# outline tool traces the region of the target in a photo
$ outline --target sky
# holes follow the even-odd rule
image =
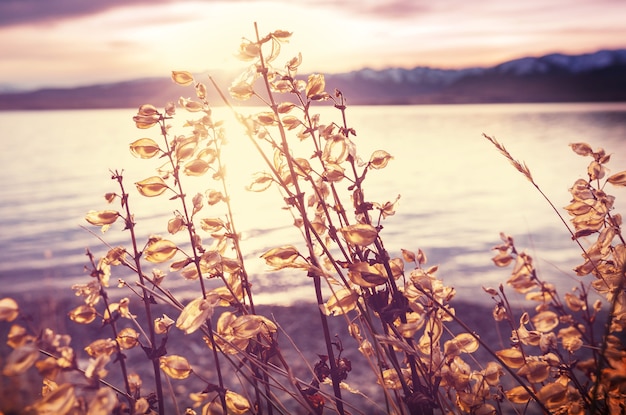
[[[169,77],[171,70],[187,70],[195,73],[211,70],[235,70],[247,66],[234,57],[243,38],[254,39],[254,22],[262,35],[278,29],[294,32],[290,42],[283,47],[284,62],[301,52],[304,59],[300,72],[339,73],[368,67],[373,68],[430,66],[440,68],[486,67],[523,56],[539,56],[551,53],[581,54],[604,49],[626,48],[626,1],[622,0],[388,0],[96,0],[0,0],[0,88],[33,89],[43,87],[68,87],[152,77]]]

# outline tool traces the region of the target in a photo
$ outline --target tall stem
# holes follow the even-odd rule
[[[278,126],[281,139],[281,148],[288,164],[291,176],[294,178],[293,183],[297,199],[296,206],[300,215],[304,222],[305,237],[310,259],[313,265],[319,267],[319,263],[312,242],[311,234],[309,230],[312,226],[308,220],[306,213],[304,199],[304,194],[300,189],[295,170],[293,161],[291,157],[286,135],[283,125],[279,121]],[[331,378],[338,412],[343,415],[344,413],[343,403],[341,395],[340,383],[337,376],[338,372],[326,314],[322,313],[322,308],[318,307],[329,361],[331,370]],[[260,62],[263,79],[266,88],[272,111],[277,119],[281,119],[280,118],[267,75],[267,68],[261,51],[260,54]],[[321,288],[321,279],[319,275],[312,275],[315,289],[318,306],[324,305]],[[258,31],[258,27],[255,21],[255,31],[257,40],[260,44],[260,37]]]
[[[161,134],[165,141],[167,150],[166,153],[173,171],[172,173],[177,189],[175,192],[182,205],[185,224],[187,229],[192,251],[192,256],[200,284],[202,296],[205,300],[207,297],[207,292],[204,281],[200,264],[201,258],[199,254],[199,248],[195,234],[195,230],[193,222],[193,215],[190,215],[182,185],[180,178],[180,167],[178,162],[174,160],[170,146],[167,139],[167,128],[165,124],[165,119],[163,116],[160,123],[161,129]],[[213,357],[216,369],[216,373],[218,378],[218,384],[221,390],[224,390],[224,386],[217,347],[214,339],[212,326],[210,317],[206,322],[213,351]],[[221,398],[222,408],[226,413],[227,409],[224,394],[220,394]]]
[[[428,292],[416,286],[417,290],[428,298],[436,307],[444,312],[458,324],[480,344],[515,380],[520,386],[522,386],[532,399],[535,400],[545,414],[551,414],[550,410],[545,405],[537,396],[535,393],[514,370],[510,367],[492,350],[490,346],[486,343],[462,320],[442,304]]]
[[[128,201],[129,197],[125,190],[122,175],[116,171],[113,177],[119,184],[122,196],[122,205],[125,209],[126,215],[126,227],[130,232],[133,251],[133,258],[136,272],[139,277],[140,283],[142,287],[142,300],[144,307],[147,323],[149,330],[149,338],[152,356],[149,357],[151,361],[155,378],[155,384],[159,411],[159,415],[164,415],[164,401],[162,383],[159,362],[159,356],[156,356],[156,338],[151,310],[151,295],[145,288],[145,280],[141,264],[141,252],[139,252],[135,230],[135,224],[132,217]]]
[[[241,270],[239,276],[244,291],[248,299],[251,313],[255,315],[254,303],[247,272],[245,267],[243,254],[241,249],[239,237],[235,223],[227,184],[223,175],[221,179],[223,193],[227,210],[227,214],[229,225],[229,230],[231,234],[235,252],[240,263]],[[222,172],[221,150],[221,146],[218,147],[217,138],[214,142],[214,146],[216,151],[219,156],[217,158],[218,170]],[[235,294],[233,292],[233,298],[237,299]]]

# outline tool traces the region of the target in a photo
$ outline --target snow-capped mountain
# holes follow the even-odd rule
[[[538,57],[526,57],[508,61],[490,68],[483,68],[479,67],[455,70],[451,69],[440,69],[420,66],[411,69],[397,68],[392,68],[381,70],[365,69],[331,76],[344,80],[364,80],[376,82],[424,84],[449,85],[464,77],[471,76],[479,76],[492,72],[519,76],[543,74],[556,71],[573,74],[588,72],[614,66],[626,66],[626,49],[619,50],[602,50],[597,52],[580,55],[568,55],[556,53]]]
[[[393,68],[382,70],[365,69],[348,73],[327,76],[327,85],[341,90],[353,103],[386,104],[515,102],[626,101],[626,49],[614,50],[603,50],[593,53],[578,55],[552,54],[539,57],[526,57],[513,60],[488,68],[471,68],[455,70],[421,67],[410,69]]]
[[[360,70],[341,74],[329,75],[330,77],[346,81],[366,81],[382,83],[403,84],[422,84],[444,86],[449,85],[465,76],[475,75],[483,73],[486,70],[482,68],[474,68],[457,70],[432,68],[419,66],[411,69],[399,68],[392,68],[381,70],[375,70],[367,68]]]
[[[578,55],[567,55],[556,53],[536,58],[534,57],[528,57],[514,60],[500,64],[493,68],[496,71],[503,73],[508,73],[520,76],[524,75],[543,74],[553,71],[562,71],[565,73],[576,74],[598,70],[612,66],[626,65],[626,49],[610,51],[608,50],[603,50],[593,53]]]

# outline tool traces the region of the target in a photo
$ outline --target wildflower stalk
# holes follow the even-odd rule
[[[243,254],[240,243],[240,239],[236,226],[226,179],[224,174],[220,174],[219,180],[221,184],[223,196],[222,200],[226,206],[227,225],[228,237],[232,242],[234,251],[238,261],[240,269],[237,275],[240,281],[245,297],[247,298],[249,309],[240,301],[239,297],[225,278],[222,271],[219,275],[225,286],[229,291],[234,301],[238,303],[238,307],[242,313],[249,314],[255,314],[254,302],[246,268]],[[215,139],[212,144],[216,154],[217,172],[224,172],[221,155],[221,146],[218,144],[219,140]],[[254,376],[252,383],[256,396],[257,402],[261,401],[260,390],[258,384],[258,379]],[[213,347],[215,354],[218,347],[214,339],[214,334],[211,330],[208,335]],[[267,399],[268,412],[271,415],[273,406],[271,400]],[[265,375],[265,385],[267,397],[270,393],[269,385],[267,381],[267,375]],[[203,97],[202,102],[207,109],[209,105],[207,98]],[[253,372],[258,370],[253,359],[251,359],[252,368]],[[214,125],[212,125],[213,135],[217,136]],[[221,375],[218,368],[218,376],[221,380]],[[260,405],[258,410],[261,411]],[[210,320],[208,323],[210,328]]]
[[[200,252],[201,248],[196,237],[192,214],[190,214],[185,194],[180,177],[180,165],[179,160],[175,160],[174,149],[170,144],[168,140],[168,127],[165,122],[171,117],[160,113],[155,109],[150,111],[151,116],[156,118],[151,118],[149,125],[158,124],[160,128],[160,133],[165,144],[165,151],[161,150],[171,166],[175,189],[169,186],[165,187],[175,193],[173,199],[179,199],[182,206],[183,225],[187,230],[192,252],[189,257],[193,263],[200,283],[201,294],[203,299],[207,299],[207,291],[204,282],[203,272],[200,264],[201,260]],[[210,316],[208,316],[206,322],[208,329],[208,337],[213,347],[213,356],[219,387],[224,391],[224,383],[218,353],[218,348],[213,336],[213,331]],[[227,409],[225,398],[221,395],[222,408],[225,413]],[[160,188],[164,190],[165,185],[160,183]],[[147,196],[155,196],[159,194],[152,194],[148,193]],[[142,114],[138,114],[139,120]],[[135,121],[138,125],[141,121]],[[145,286],[141,280],[141,285]]]
[[[241,268],[241,272],[238,274],[245,294],[248,300],[250,309],[249,312],[255,315],[255,310],[253,297],[245,265],[245,261],[240,243],[240,239],[236,225],[227,184],[224,175],[221,175],[220,180],[222,187],[222,191],[224,195],[224,201],[226,206],[229,229],[234,250]],[[214,145],[217,155],[218,171],[223,171],[223,168],[220,149],[218,146],[217,140],[215,140]],[[233,298],[238,300],[238,297],[235,293],[231,291]],[[244,312],[248,312],[245,307],[241,307]],[[225,284],[230,288],[226,281],[224,281]]]
[[[613,320],[615,317],[615,311],[618,305],[620,295],[624,295],[624,292],[626,276],[626,260],[621,267],[621,277],[617,288],[613,294],[613,298],[610,304],[607,317],[607,321],[604,326],[603,340],[601,346],[600,353],[600,359],[596,362],[595,375],[596,381],[593,386],[591,394],[591,402],[590,413],[593,414],[600,411],[598,398],[600,391],[602,372],[606,365],[610,365],[606,356],[608,349],[608,338],[612,331]]]
[[[148,327],[149,335],[150,349],[146,351],[146,355],[151,362],[155,380],[155,385],[158,405],[159,415],[164,415],[164,400],[161,376],[161,372],[159,364],[159,358],[156,347],[156,335],[154,330],[151,306],[153,299],[147,290],[143,289],[141,298],[144,305],[144,310]],[[139,283],[145,287],[145,281],[141,263],[141,253],[138,248],[137,239],[135,232],[135,224],[130,209],[129,200],[129,196],[125,189],[121,172],[115,171],[112,177],[118,183],[121,193],[121,205],[125,210],[126,215],[125,228],[129,230],[133,250],[132,255],[134,263],[134,269],[139,278]]]
[[[537,396],[535,393],[517,373],[511,368],[492,350],[490,346],[486,343],[461,319],[449,310],[428,292],[422,288],[416,287],[419,291],[429,299],[439,309],[445,313],[464,329],[465,332],[469,334],[508,372],[520,386],[522,386],[529,395],[540,407],[545,414],[549,415],[552,413]]]
[[[200,264],[200,257],[198,254],[198,246],[196,241],[193,221],[189,212],[186,200],[186,195],[183,190],[180,178],[180,164],[174,160],[173,151],[167,139],[168,136],[167,129],[165,122],[167,118],[162,115],[159,120],[159,125],[161,129],[161,134],[164,139],[166,147],[166,154],[173,171],[172,173],[176,187],[175,196],[179,199],[182,206],[185,223],[187,230],[192,251],[192,258],[195,265],[200,285],[203,298],[206,298],[207,294]]]
[[[607,172],[605,165],[611,157],[601,148],[594,152],[587,143],[573,143],[569,145],[575,153],[581,156],[590,156],[594,159],[587,167],[588,180],[578,179],[570,190],[573,197],[571,204],[564,208],[575,218],[571,220],[577,232],[572,231],[559,211],[534,181],[526,165],[515,160],[505,148],[493,138],[483,134],[533,185],[556,213],[582,251],[585,263],[575,268],[576,273],[580,276],[591,274],[597,279],[595,289],[600,293],[604,291],[610,305],[599,352],[593,336],[593,318],[588,310],[588,295],[583,285],[580,300],[584,305],[585,311],[584,318],[590,329],[589,337],[576,323],[573,327],[593,351],[594,373],[590,378],[593,382],[590,391],[578,381],[571,367],[567,372],[569,378],[580,392],[582,404],[593,413],[610,410],[614,398],[608,388],[618,390],[620,386],[613,386],[617,375],[611,374],[615,359],[608,355],[609,349],[614,355],[617,351],[609,342],[611,333],[623,330],[624,311],[619,298],[623,293],[626,266],[622,257],[625,241],[620,229],[621,223],[621,216],[614,217],[610,212],[613,206],[613,196],[607,195],[600,180]],[[606,182],[618,186],[626,186],[626,170],[607,177]],[[569,317],[557,296],[551,294],[552,304],[562,317]],[[587,249],[582,246],[580,238],[597,233],[599,239]],[[544,292],[545,284],[538,280],[533,268],[532,276]],[[604,402],[599,400],[600,388],[607,388],[604,392]],[[612,242],[615,237],[622,243],[615,246]],[[608,373],[604,370],[607,366],[610,368]]]
[[[365,204],[364,192],[362,185],[368,170],[368,165],[360,176],[356,168],[354,157],[349,156],[348,161],[351,167],[355,180],[351,188],[355,190],[353,194],[356,199],[354,203],[357,208],[357,214],[362,213],[366,223],[372,225],[367,210],[359,211]],[[391,257],[383,245],[382,239],[378,237],[374,240],[374,244],[377,254],[377,258],[384,267],[387,275],[388,284],[392,299],[396,295],[400,293],[396,284],[389,262]],[[412,383],[414,388],[413,392],[423,388],[418,373],[418,367],[415,356],[408,354],[407,357],[411,371]],[[347,138],[351,130],[348,127],[346,113],[346,108],[343,95],[338,91],[340,102],[334,106],[340,110],[343,125],[341,129]],[[399,317],[402,324],[407,324],[406,315],[403,311]],[[404,338],[411,349],[414,345],[412,338]],[[407,400],[411,394],[408,387],[404,385],[405,393]],[[338,199],[334,184],[330,183],[336,200]],[[341,209],[346,224],[349,223],[345,214],[345,210]],[[388,349],[391,356],[395,355],[392,349]],[[401,372],[398,372],[402,381]],[[386,326],[393,327],[391,324]]]
[[[132,404],[134,400],[133,396],[126,391],[119,388],[113,384],[101,378],[98,378],[98,383],[114,391],[118,394],[124,397]],[[59,361],[60,357],[46,350],[40,348],[39,353],[48,357],[49,357]],[[78,367],[74,367],[73,369],[79,372],[84,375],[87,374],[85,370]]]
[[[309,250],[308,260],[314,268],[320,267],[313,249],[313,239],[315,239],[341,278],[346,287],[350,286],[349,282],[344,278],[342,269],[338,267],[338,262],[334,260],[325,243],[318,234],[306,215],[304,197],[297,180],[289,184],[295,186],[292,194],[279,174],[261,150],[256,142],[250,137],[252,141],[264,158],[279,185],[288,195],[291,206],[295,207],[302,222],[303,236]],[[300,172],[307,172],[291,155],[286,139],[286,134],[282,122],[276,123],[280,137],[279,143],[271,142],[284,155],[291,177],[296,178],[296,167]],[[332,218],[325,203],[320,203],[326,214],[329,226],[329,235],[335,242],[348,261],[353,262],[352,254],[356,255],[361,262],[366,260],[360,247],[352,246],[353,254],[348,253],[337,236],[337,230],[332,223]],[[295,94],[302,107],[304,118],[308,124],[307,131],[313,136],[312,140],[315,146],[315,154],[325,170],[325,161],[321,156],[322,152],[315,137],[315,127],[309,113],[309,101],[305,102],[300,94]],[[353,202],[357,208],[357,214],[367,215],[366,205],[363,201],[361,184],[365,176],[367,168],[360,177],[356,170],[355,161],[350,154],[348,158],[355,177],[355,184],[350,188],[356,188],[355,193],[361,196]],[[258,71],[262,76],[267,95],[267,104],[270,108],[276,120],[280,118],[267,75],[268,70],[260,50],[259,66]],[[334,202],[334,210],[343,226],[350,223],[343,208],[334,183],[330,182],[329,186]],[[393,295],[398,291],[394,283],[391,270],[388,263],[389,257],[379,240],[377,247],[379,262],[385,263],[386,271],[391,281],[390,291]],[[332,343],[329,334],[324,327],[326,316],[322,313],[322,324],[327,346],[331,368],[331,377],[335,370]],[[321,309],[324,305],[321,293],[321,279],[313,272],[308,274],[313,278],[316,295],[316,300]],[[397,372],[401,373],[398,361],[392,347],[386,347],[386,352]],[[419,386],[418,369],[413,356],[409,357],[415,384]],[[413,394],[401,375],[399,380],[403,384],[404,394],[408,397]],[[356,306],[364,317],[368,315],[358,301]],[[345,123],[345,112],[341,112],[345,126],[340,128],[344,133],[349,131]],[[323,198],[317,187],[313,185],[312,188],[321,201]],[[304,173],[305,179],[313,184],[313,180],[310,175]],[[367,326],[375,333],[373,326],[370,321]],[[257,29],[257,44],[261,43]],[[334,391],[340,392],[334,381]],[[229,103],[220,92],[224,102]],[[297,87],[292,84],[294,93]],[[215,88],[219,90],[212,79]]]
[[[128,378],[128,371],[125,359],[126,358],[122,351],[121,347],[118,341],[118,334],[113,311],[110,307],[110,304],[108,300],[108,294],[104,289],[103,285],[100,285],[100,297],[103,301],[105,307],[105,311],[109,317],[108,321],[104,321],[104,323],[109,324],[113,333],[113,336],[115,340],[117,359],[119,363],[126,391],[125,395],[128,399],[130,405],[134,405],[134,398],[132,398],[130,384]],[[93,254],[89,251],[87,251],[87,255],[92,265],[93,271],[99,282],[101,282],[101,273],[96,264]]]
[[[588,257],[587,251],[571,229],[564,217],[535,181],[527,165],[516,160],[508,151],[505,147],[494,138],[484,134],[482,135],[494,145],[503,156],[507,158],[514,167],[527,178],[539,193],[547,202],[570,234],[572,238],[582,251],[584,255]],[[602,274],[597,267],[596,261],[590,260],[599,278],[603,279]]]
[[[309,276],[313,278],[316,300],[319,307],[319,314],[329,362],[331,371],[331,376],[334,394],[337,399],[336,403],[339,414],[344,415],[343,403],[340,385],[337,376],[337,368],[332,341],[326,316],[322,311],[324,304],[321,288],[321,277],[316,273],[309,273]],[[316,269],[320,267],[315,251],[313,247],[310,232],[311,225],[308,220],[305,210],[304,194],[300,189],[292,158],[289,156],[290,152],[285,131],[283,125],[279,121],[278,125],[281,141],[281,150],[286,157],[290,173],[293,178],[296,201],[295,206],[304,222],[305,240],[309,253],[309,257],[312,264]],[[265,85],[270,103],[270,107],[276,118],[279,119],[279,115],[267,75],[267,70],[263,56],[262,49],[259,53],[262,77]],[[255,21],[255,30],[257,41],[260,45],[260,38],[257,25]]]
[[[231,294],[232,300],[238,304],[237,307],[242,313],[249,314],[255,314],[254,302],[243,255],[232,209],[230,197],[226,180],[224,174],[220,174],[219,180],[221,183],[223,197],[220,199],[226,204],[227,214],[227,221],[225,225],[227,232],[227,237],[232,241],[234,250],[238,260],[240,269],[237,275],[240,281],[244,294],[247,299],[249,305],[249,309],[242,303],[238,296],[224,276],[222,272],[218,273],[222,281]],[[218,172],[223,172],[223,168],[221,156],[221,146],[218,145],[218,139],[213,139],[213,146],[216,155],[217,169]],[[215,334],[211,329],[205,333],[213,350],[215,360],[216,360],[219,347],[215,340]],[[260,401],[260,396],[261,392],[258,385],[258,379],[255,377],[249,381],[253,386],[257,398],[257,402]],[[226,104],[236,113],[221,92],[212,77],[209,76],[209,79]],[[210,108],[209,103],[205,96],[201,96],[202,107],[210,114]],[[270,396],[270,391],[266,373],[264,373],[265,397]],[[272,414],[272,409],[276,404],[266,397],[269,414]],[[249,359],[253,372],[258,370],[254,359]],[[215,130],[215,125],[210,125],[216,138],[218,134]],[[204,88],[204,84],[196,83],[196,90],[200,87]],[[218,367],[218,378],[222,379],[221,372]],[[210,320],[206,323],[210,328],[211,324]],[[222,403],[225,403],[223,395],[221,397]],[[224,388],[220,379],[220,388]]]

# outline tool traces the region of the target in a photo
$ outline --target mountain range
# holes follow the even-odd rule
[[[611,102],[626,101],[626,49],[613,50],[603,50],[592,53],[578,55],[552,54],[539,57],[527,57],[509,61],[491,67],[458,69],[442,69],[426,67],[416,67],[411,69],[395,68],[376,70],[367,68],[351,72],[325,75],[327,91],[331,93],[335,88],[341,90],[350,105],[456,104],[467,103]],[[10,92],[0,93],[0,110],[71,109],[102,108],[132,108],[147,103],[162,106],[169,101],[175,101],[180,95],[188,92],[172,82],[169,77],[163,77],[61,89],[51,88],[25,92]],[[218,73],[215,77],[218,85],[229,86],[233,77]]]

